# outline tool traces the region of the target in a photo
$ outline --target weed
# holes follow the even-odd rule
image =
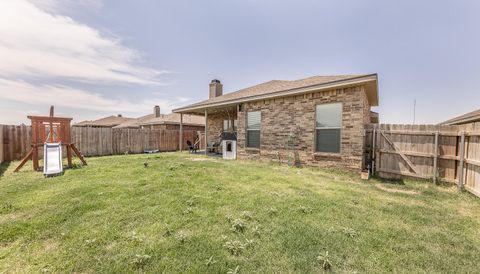
[[[227,241],[224,246],[225,246],[228,251],[233,255],[237,256],[238,255],[245,249],[245,245],[239,241],[237,240],[233,240],[235,241]]]
[[[251,212],[249,211],[243,211],[241,215],[241,217],[247,220],[252,220],[253,218],[253,216]]]
[[[177,233],[176,238],[180,243],[182,243],[186,242],[187,238],[187,235],[183,232],[181,231]]]
[[[193,213],[193,208],[191,207],[187,207],[182,213],[185,215]]]
[[[7,213],[12,212],[14,208],[12,204],[8,203],[4,203],[0,209],[0,213]]]
[[[241,219],[235,219],[232,224],[232,231],[239,232],[239,233],[243,233],[246,229],[246,223]]]
[[[152,256],[146,255],[142,255],[136,254],[133,259],[132,261],[133,265],[137,268],[142,268],[150,261],[151,257]]]
[[[239,268],[239,266],[237,266],[233,269],[229,269],[227,272],[227,274],[238,274],[240,273]]]
[[[358,234],[354,229],[348,227],[344,227],[343,226],[342,231],[347,237],[351,238],[355,238],[359,235]]]
[[[167,226],[165,226],[165,231],[163,235],[163,236],[168,237],[172,235],[173,234],[173,230],[171,229]]]
[[[267,212],[271,215],[275,215],[279,212],[278,211],[275,207],[272,207],[268,208]]]
[[[216,262],[213,258],[213,256],[210,257],[210,258],[206,260],[206,266],[210,266],[216,263]]]
[[[306,207],[302,205],[299,208],[300,211],[305,214],[309,214],[313,212],[313,209],[308,207]]]
[[[252,230],[253,235],[259,238],[260,238],[261,233],[260,228],[260,227],[256,225],[256,226],[253,227]]]
[[[317,262],[319,262],[324,270],[330,270],[332,266],[332,265],[329,253],[330,252],[326,251],[325,252],[318,255],[317,258]]]

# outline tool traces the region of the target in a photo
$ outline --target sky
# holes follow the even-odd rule
[[[115,0],[0,0],[0,124],[28,124],[27,115],[46,115],[50,105],[55,105],[56,114],[73,118],[78,121],[120,114],[127,117],[135,117],[151,113],[154,105],[160,105],[162,113],[169,113],[172,109],[208,98],[208,84],[213,79],[221,79],[226,93],[271,80],[292,80],[317,75],[360,74],[378,73],[380,106],[373,109],[380,113],[381,123],[413,123],[414,102],[416,102],[416,123],[437,123],[455,116],[480,108],[480,0],[437,1],[341,0],[238,0],[172,1],[150,0],[123,1]]]

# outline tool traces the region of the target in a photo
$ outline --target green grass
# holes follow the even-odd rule
[[[442,273],[473,273],[479,270],[480,238],[480,200],[467,193],[459,193],[452,187],[436,186],[426,182],[407,181],[402,184],[382,183],[377,180],[361,181],[358,175],[342,171],[313,168],[296,168],[252,161],[226,161],[181,153],[87,158],[89,166],[67,170],[63,176],[47,178],[26,168],[16,174],[12,171],[18,163],[1,165],[0,190],[0,272],[81,272],[126,273],[130,272],[177,273],[226,273],[236,269],[243,273],[319,273],[331,264],[330,272],[339,273],[431,272]],[[150,163],[146,169],[143,162]]]

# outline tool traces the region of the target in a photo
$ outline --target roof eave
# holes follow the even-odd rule
[[[228,106],[251,101],[254,101],[267,99],[301,94],[315,91],[326,90],[339,87],[365,83],[375,81],[373,93],[369,98],[371,106],[378,106],[378,74],[370,74],[366,75],[349,79],[316,85],[286,90],[276,92],[267,94],[250,96],[216,103],[207,103],[200,105],[189,107],[178,108],[173,110],[172,112],[177,113],[185,113],[197,111],[215,107]]]

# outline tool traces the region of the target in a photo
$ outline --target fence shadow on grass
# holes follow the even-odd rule
[[[1,163],[0,166],[0,178],[3,177],[4,174],[10,165],[10,162],[3,162],[5,163]]]

